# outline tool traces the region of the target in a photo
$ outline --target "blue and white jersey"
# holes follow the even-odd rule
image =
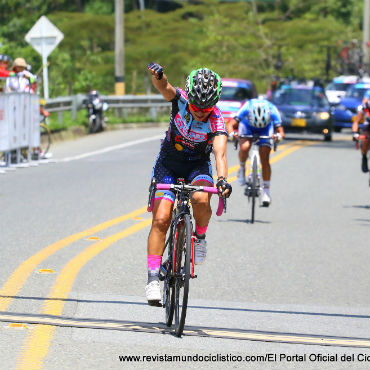
[[[370,89],[366,91],[364,95],[364,99],[366,99],[370,100]]]
[[[239,118],[241,124],[251,127],[256,128],[250,124],[249,121],[249,112],[251,109],[253,104],[256,103],[267,103],[270,110],[270,123],[267,127],[271,125],[272,126],[276,128],[277,127],[281,126],[281,117],[279,112],[275,105],[268,101],[263,99],[252,99],[248,101],[241,107],[236,116],[237,117]],[[266,127],[264,128],[258,130],[261,130],[266,129]]]
[[[244,104],[240,109],[236,117],[240,119],[239,128],[239,135],[252,135],[257,134],[260,136],[269,136],[271,137],[274,133],[274,129],[281,126],[281,117],[279,112],[275,105],[268,101],[263,99],[251,99]],[[261,128],[257,128],[251,125],[249,118],[249,113],[254,103],[267,103],[270,110],[270,123],[265,127]],[[269,139],[261,139],[257,142],[259,146],[265,146],[272,147],[272,141]]]

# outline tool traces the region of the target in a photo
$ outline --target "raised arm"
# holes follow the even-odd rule
[[[163,69],[159,64],[155,63],[150,63],[148,66],[148,70],[151,72],[152,76],[152,82],[155,88],[161,93],[165,100],[170,101],[174,99],[176,95],[176,91],[174,87],[169,83],[166,75],[164,74]]]

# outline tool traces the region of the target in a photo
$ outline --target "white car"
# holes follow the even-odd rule
[[[333,81],[328,84],[325,88],[325,93],[330,103],[331,104],[336,105],[334,104],[339,104],[341,98],[343,98],[348,88],[358,82],[359,78],[359,77],[354,75],[352,76],[340,76],[333,79]]]

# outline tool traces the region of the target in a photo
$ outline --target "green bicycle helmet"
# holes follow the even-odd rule
[[[200,68],[191,72],[186,81],[186,93],[188,97],[190,103],[201,109],[208,108],[215,106],[219,99],[221,94],[222,89],[222,85],[220,76],[212,70],[205,68]]]

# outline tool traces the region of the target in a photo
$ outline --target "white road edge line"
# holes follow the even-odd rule
[[[117,145],[111,146],[98,150],[71,157],[63,158],[64,159],[55,160],[57,163],[74,161],[75,160],[83,159],[89,157],[121,149],[139,144],[140,144],[156,140],[159,140],[164,137],[164,133],[160,135],[154,136],[149,138],[141,139]]]

